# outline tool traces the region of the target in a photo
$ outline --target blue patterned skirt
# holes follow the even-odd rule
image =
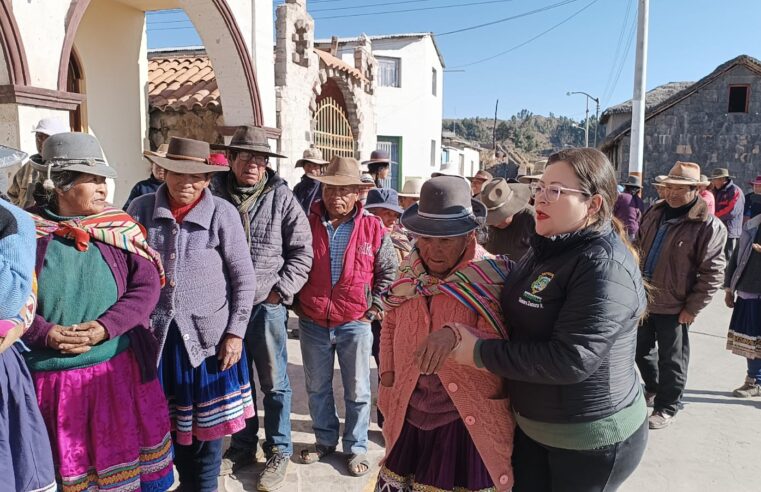
[[[178,327],[172,322],[159,364],[159,377],[168,401],[173,432],[176,433],[175,440],[179,445],[192,445],[193,437],[201,441],[213,441],[234,433],[244,428],[246,419],[254,417],[255,411],[245,353],[245,347],[239,362],[226,371],[221,371],[216,355],[207,358],[197,367],[192,367]]]

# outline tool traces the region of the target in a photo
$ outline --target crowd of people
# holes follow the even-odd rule
[[[216,491],[218,478],[264,461],[257,488],[265,492],[282,487],[292,456],[305,465],[318,462],[342,449],[349,476],[369,474],[368,437],[372,406],[371,358],[378,366],[377,422],[382,426],[386,452],[377,480],[376,491],[614,491],[633,473],[644,454],[649,432],[672,425],[681,406],[689,362],[689,328],[722,285],[732,315],[726,347],[749,361],[745,383],[733,392],[739,399],[761,395],[761,175],[746,197],[725,168],[704,176],[698,163],[680,162],[653,183],[659,199],[647,207],[641,177],[633,176],[619,184],[608,158],[593,148],[566,149],[550,156],[541,174],[505,180],[482,170],[471,178],[437,173],[429,179],[409,178],[400,192],[383,187],[392,162],[380,149],[362,164],[350,156],[325,159],[318,148],[306,149],[296,164],[305,174],[292,191],[268,162],[277,155],[262,128],[240,125],[227,146],[173,136],[164,148],[143,154],[151,167],[149,179],[136,184],[122,210],[107,203],[108,180],[116,177],[96,139],[45,119],[36,128],[37,151],[15,176],[7,201],[0,199],[0,388],[0,469],[17,491],[168,490],[178,472],[181,491]],[[315,444],[295,451],[291,435],[291,400],[287,349],[289,309],[295,314]],[[345,424],[341,435],[332,386],[336,357],[344,392]],[[24,153],[2,147],[0,164],[17,164]],[[256,407],[257,377],[263,404],[263,441]]]

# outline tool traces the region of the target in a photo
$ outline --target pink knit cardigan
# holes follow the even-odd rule
[[[383,322],[380,346],[380,373],[395,372],[395,382],[391,388],[379,387],[378,405],[385,418],[383,432],[386,444],[386,457],[391,452],[401,433],[410,399],[420,374],[414,360],[414,352],[431,332],[441,329],[447,322],[458,322],[477,327],[477,335],[482,339],[497,338],[495,330],[461,303],[444,294],[433,296],[429,310],[425,297],[414,298],[389,312]],[[498,491],[509,491],[513,484],[513,474],[511,460],[515,424],[501,378],[486,371],[458,364],[449,359],[438,374],[443,386],[455,405]]]

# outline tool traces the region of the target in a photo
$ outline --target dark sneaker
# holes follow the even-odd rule
[[[761,387],[754,378],[746,377],[745,382],[741,387],[734,390],[732,395],[738,398],[748,398],[761,396]]]
[[[654,406],[654,402],[656,394],[656,393],[645,392],[646,407],[651,408]]]
[[[226,452],[223,457],[220,468],[219,476],[226,476],[236,472],[257,462],[254,452],[246,449],[231,447]]]
[[[263,492],[268,492],[277,490],[285,483],[286,473],[289,460],[289,457],[279,452],[274,452],[267,461],[264,469],[260,475],[257,490]]]
[[[663,411],[656,411],[648,418],[649,424],[649,428],[653,430],[663,429],[663,428],[667,427],[673,423],[675,416],[667,413]]]

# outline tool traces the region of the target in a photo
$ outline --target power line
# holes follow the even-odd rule
[[[497,54],[465,64],[453,67],[452,69],[463,68],[489,61],[514,51],[524,46],[545,35],[571,20],[586,10],[599,1],[600,0],[593,0],[586,5],[558,23],[545,30],[523,42]]]
[[[620,62],[619,57],[621,54],[621,50],[623,47],[623,43],[629,22],[629,18],[631,11],[632,0],[627,0],[626,9],[623,22],[619,32],[619,36],[614,53],[612,65],[602,93],[604,96],[608,91],[612,83],[616,69]]]
[[[148,11],[147,14],[151,16],[164,15],[168,15],[177,14],[185,11],[182,9],[168,9],[170,10],[152,11]]]
[[[523,13],[507,17],[493,21],[481,24],[446,32],[442,33],[437,33],[436,36],[439,37],[460,33],[502,23],[531,15],[549,10],[578,1],[579,0],[566,0],[561,2]]]
[[[162,21],[155,21],[146,23],[150,26],[155,25],[170,24],[181,23],[185,23],[192,22],[188,19],[181,19],[183,20]]]
[[[450,5],[430,7],[423,7],[411,9],[406,9],[390,11],[384,11],[341,15],[321,17],[314,17],[315,20],[322,20],[344,18],[354,17],[373,16],[394,14],[445,9],[458,8],[479,5],[511,2],[515,0],[489,0],[487,1],[483,1]]]
[[[401,4],[420,3],[434,1],[436,0],[403,0],[405,1],[388,2],[378,3],[356,6],[348,6],[338,7],[324,8],[312,10],[309,10],[310,13],[330,11],[352,9],[361,9],[373,7],[378,6],[384,6]]]
[[[631,24],[627,45],[625,50],[616,76],[614,82],[605,98],[605,102],[603,106],[607,107],[610,99],[613,96],[627,59],[634,39],[634,35],[636,31],[637,23],[636,15]]]

